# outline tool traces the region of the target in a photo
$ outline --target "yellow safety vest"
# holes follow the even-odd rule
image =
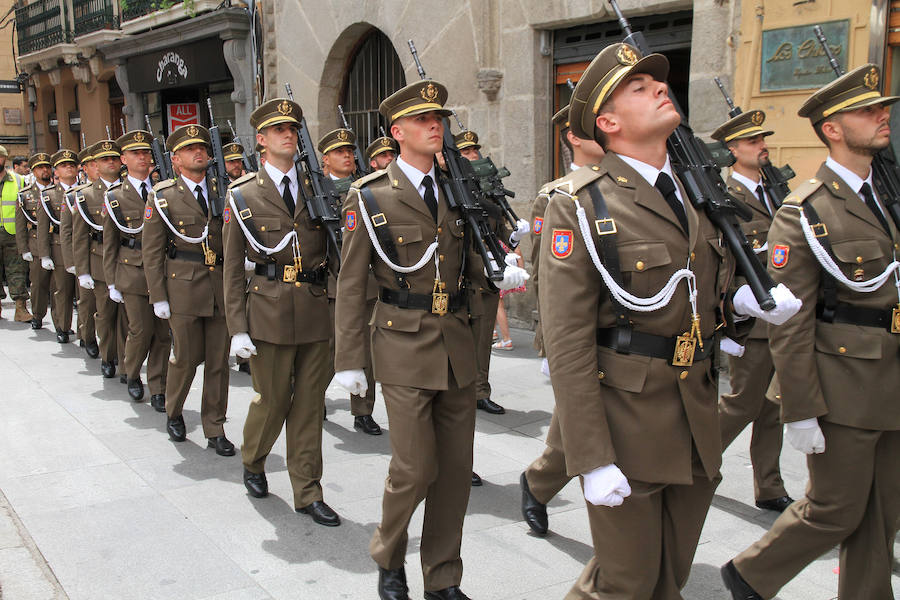
[[[7,171],[5,175],[0,182],[2,185],[2,190],[0,190],[0,223],[5,231],[14,236],[16,231],[15,222],[15,212],[18,200],[18,193],[25,183],[18,174]]]

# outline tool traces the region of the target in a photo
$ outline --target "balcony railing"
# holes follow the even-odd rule
[[[16,8],[16,26],[18,37],[19,54],[23,55],[47,48],[57,44],[72,41],[72,32],[68,25],[63,0],[39,0]]]
[[[122,20],[125,21],[134,19],[154,12],[160,10],[165,10],[181,2],[170,0],[127,0],[121,2],[122,8]]]
[[[118,12],[115,0],[71,0],[73,13],[74,35],[78,36],[104,29],[118,29]]]

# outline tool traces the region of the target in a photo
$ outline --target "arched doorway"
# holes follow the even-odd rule
[[[389,95],[406,84],[405,75],[401,62],[389,38],[378,29],[374,28],[362,38],[349,64],[344,80],[342,97],[342,104],[349,124],[357,135],[359,147],[363,150],[372,140],[381,135],[379,128],[386,125],[378,110],[380,102]]]

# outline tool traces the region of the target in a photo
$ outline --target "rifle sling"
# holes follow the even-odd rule
[[[108,190],[105,192],[109,195],[110,199],[109,205],[114,213],[115,219],[119,224],[125,223],[126,220],[122,212],[120,203],[116,197],[114,190]]]
[[[837,281],[828,272],[823,270],[822,274],[823,302],[821,306],[821,314],[817,317],[822,321],[830,323],[834,322],[838,305],[837,296]],[[803,206],[803,211],[811,228],[822,246],[833,260],[839,264],[833,252],[826,228],[812,204],[806,201]],[[822,231],[821,235],[817,235],[816,231]]]
[[[395,244],[385,216],[381,210],[371,190],[366,186],[361,186],[360,190],[362,199],[365,202],[367,211],[369,215],[379,244],[390,261],[395,264],[399,264],[399,258]],[[394,274],[401,291],[409,288],[405,274],[395,271]],[[375,221],[378,216],[381,216],[383,220]]]
[[[252,214],[238,186],[231,189],[232,197],[238,210],[236,217],[241,219],[245,226],[248,232],[252,235],[254,239],[260,246],[264,245],[258,234],[258,230],[252,217]]]

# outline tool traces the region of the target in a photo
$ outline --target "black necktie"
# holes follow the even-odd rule
[[[424,196],[425,203],[437,223],[437,201],[434,192],[432,179],[428,174],[422,179],[422,185],[425,187]]]
[[[208,217],[208,210],[205,197],[203,193],[202,186],[198,184],[195,188],[196,196],[197,201],[204,215]]]
[[[282,180],[283,189],[282,196],[286,207],[289,213],[293,216],[295,211],[295,202],[291,193],[290,186],[290,178],[285,175]]]
[[[865,199],[865,203],[876,217],[889,237],[891,237],[890,229],[888,224],[873,195],[872,190],[868,182],[865,182],[860,189],[860,192]]]
[[[146,205],[148,195],[146,183],[142,182],[141,187],[141,194],[142,200]]]
[[[766,209],[770,216],[774,216],[774,215],[765,195],[764,190],[762,185],[757,185],[756,190],[756,194],[760,202]]]
[[[676,194],[676,188],[674,183],[671,178],[665,172],[660,172],[657,180],[655,186],[663,196],[677,218],[684,232],[687,233],[688,229],[688,223],[684,207]]]

